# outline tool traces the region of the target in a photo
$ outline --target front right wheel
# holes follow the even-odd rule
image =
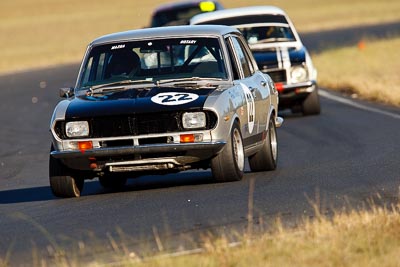
[[[77,173],[72,170],[63,164],[60,160],[55,158],[50,155],[49,162],[49,179],[50,185],[53,195],[60,197],[79,197],[83,189],[84,183],[84,179],[78,176]]]
[[[211,167],[214,180],[218,182],[238,181],[242,179],[244,171],[244,165],[245,159],[242,136],[238,122],[235,122],[232,127],[229,138],[227,143],[221,152],[211,160]]]

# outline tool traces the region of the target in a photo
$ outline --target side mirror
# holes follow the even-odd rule
[[[68,88],[60,88],[59,92],[59,96],[63,98],[68,98],[74,96],[74,88],[70,87]]]

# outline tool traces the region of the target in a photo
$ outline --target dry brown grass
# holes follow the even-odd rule
[[[51,262],[36,255],[34,262],[27,265],[38,266],[118,266],[141,267],[228,267],[232,266],[239,267],[299,266],[297,267],[322,266],[340,267],[344,266],[361,267],[392,267],[400,266],[400,204],[388,208],[374,205],[367,209],[338,212],[329,217],[320,214],[316,208],[316,215],[312,220],[306,219],[295,228],[283,226],[278,219],[269,232],[253,238],[243,237],[241,241],[233,246],[224,238],[213,239],[212,237],[205,238],[202,248],[198,250],[198,253],[182,256],[162,254],[144,258],[130,251],[124,244],[116,243],[116,239],[110,238],[110,249],[108,258],[101,254],[96,255],[97,247],[90,247],[94,260],[89,264],[80,260],[79,251],[74,254],[69,251],[63,251],[60,247],[59,252]],[[0,255],[0,266],[8,266],[7,255]],[[101,246],[106,245],[102,241]],[[85,250],[84,246],[78,246]]]
[[[112,32],[139,28],[148,25],[151,13],[155,6],[171,1],[153,0],[141,1],[123,0],[119,1],[91,0],[82,1],[78,0],[15,0],[11,1],[3,0],[0,4],[0,48],[2,58],[0,62],[0,73],[74,62],[79,62],[88,43],[96,37]],[[385,3],[377,0],[354,0],[350,2],[345,0],[324,1],[306,0],[291,0],[285,1],[271,0],[266,4],[279,6],[286,10],[300,31],[311,31],[352,25],[384,22],[398,20],[400,11],[400,2],[396,0],[385,0]],[[265,5],[266,1],[256,0],[239,0],[235,1],[220,0],[227,8],[251,5]]]
[[[313,60],[318,70],[318,75],[319,85],[323,87],[351,93],[366,99],[393,105],[400,106],[400,77],[399,73],[400,67],[400,37],[397,38],[384,40],[365,40],[357,46],[343,48],[325,51],[319,54],[313,55]]]
[[[250,242],[245,240],[240,246],[231,248],[225,239],[221,239],[205,244],[205,253],[182,257],[157,258],[149,261],[129,263],[124,266],[156,267],[161,266],[169,267],[176,266],[200,266],[209,267],[232,266],[243,267],[252,266],[256,267],[281,266],[349,266],[360,267],[377,266],[381,267],[390,266],[400,266],[400,219],[399,206],[388,209],[375,207],[370,211],[353,211],[349,213],[336,214],[332,219],[321,217],[312,221],[305,221],[303,225],[295,229],[288,229],[278,224],[274,231]]]

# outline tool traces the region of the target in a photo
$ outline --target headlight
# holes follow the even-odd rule
[[[291,82],[294,83],[302,82],[307,81],[308,77],[308,74],[306,68],[302,66],[296,66],[291,68]]]
[[[84,137],[89,135],[89,126],[87,121],[74,121],[72,122],[67,122],[66,125],[66,133],[67,137]]]
[[[183,113],[182,120],[183,126],[185,129],[189,129],[202,128],[206,126],[206,116],[204,112],[185,112],[187,113]]]

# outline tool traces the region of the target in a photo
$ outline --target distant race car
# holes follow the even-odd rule
[[[214,0],[210,1],[193,0],[191,1],[186,1],[174,2],[162,5],[156,8],[153,12],[151,18],[150,27],[170,26],[175,25],[185,25],[189,24],[190,18],[198,14],[206,12],[210,12],[223,9],[223,6],[219,2]]]
[[[317,82],[317,71],[314,67],[310,56],[306,48],[303,44],[293,24],[287,15],[282,9],[272,6],[253,6],[249,7],[227,9],[206,14],[200,14],[195,16],[191,19],[190,24],[216,24],[233,26],[239,29],[245,37],[257,62],[259,69],[263,72],[269,74],[274,81],[275,85],[279,92],[280,104],[280,109],[290,108],[295,112],[301,111],[304,115],[320,114],[320,105]]]
[[[52,141],[49,164],[50,185],[54,195],[62,197],[78,197],[81,193],[85,179],[99,178],[100,183],[105,187],[117,188],[124,185],[127,179],[146,174],[178,172],[190,169],[211,168],[215,181],[234,181],[242,179],[245,160],[247,156],[252,171],[275,170],[277,162],[277,140],[276,129],[283,121],[278,115],[278,93],[271,78],[258,70],[257,65],[245,40],[236,28],[224,26],[172,26],[174,27],[151,28],[112,34],[98,38],[89,45],[81,66],[75,88],[60,89],[60,95],[66,98],[56,106],[50,122]]]

